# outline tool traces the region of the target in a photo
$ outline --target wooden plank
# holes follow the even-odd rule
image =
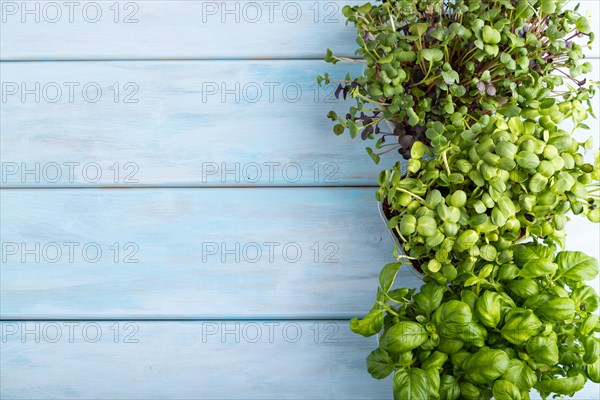
[[[389,234],[379,216],[373,189],[315,188],[246,189],[36,190],[0,190],[2,218],[1,234],[3,245],[0,316],[4,319],[187,318],[348,318],[365,313],[373,303],[379,270],[391,259],[392,244]],[[419,282],[407,269],[398,281],[415,287]]]
[[[354,29],[346,26],[341,10],[344,5],[362,3],[355,0],[304,0],[254,1],[246,0],[228,1],[162,0],[110,1],[80,2],[73,6],[47,0],[25,2],[2,0],[2,37],[0,41],[0,56],[2,60],[121,59],[303,58],[323,58],[328,47],[341,55],[352,56],[355,50]]]
[[[390,379],[379,381],[372,379],[366,371],[364,357],[377,345],[374,338],[366,339],[350,332],[347,321],[211,321],[177,322],[5,321],[0,323],[2,356],[0,360],[0,396],[5,399],[158,399],[162,398],[203,399],[388,399],[392,397]],[[599,386],[590,382],[573,400],[596,400]],[[534,394],[533,399],[541,398]]]
[[[330,109],[346,112],[351,103],[337,100],[333,95],[334,87],[318,89],[315,76],[328,71],[340,79],[348,72],[359,74],[361,66],[353,63],[334,67],[318,61],[221,61],[217,62],[114,62],[0,63],[0,70],[5,90],[0,114],[2,173],[2,187],[113,186],[170,186],[372,185],[381,167],[375,165],[365,152],[363,140],[337,137],[332,132],[333,123],[325,116]],[[383,160],[390,165],[395,161],[397,154]]]
[[[364,152],[365,142],[346,136],[339,138],[332,134],[332,123],[326,117],[328,110],[346,111],[351,102],[338,101],[332,96],[333,88],[317,90],[315,75],[328,71],[340,79],[348,72],[359,74],[361,65],[345,64],[334,67],[318,61],[221,61],[217,62],[180,62],[0,63],[4,86],[14,83],[14,96],[4,92],[5,100],[0,111],[0,154],[2,161],[0,183],[3,187],[112,186],[301,186],[373,185],[380,169],[391,166],[399,156],[395,153],[387,155],[377,167]],[[588,78],[600,80],[600,60],[592,60],[595,69]],[[588,124],[596,134],[600,131],[598,119],[589,119]],[[102,94],[96,103],[90,102],[96,97],[95,84],[101,88]],[[62,89],[59,102],[50,102],[57,95],[56,86]],[[594,99],[595,110],[600,110],[600,95]],[[24,95],[22,83],[35,93]],[[130,100],[138,103],[123,102],[137,89]],[[69,87],[74,88],[71,101]]]
[[[234,2],[210,1],[156,1],[150,0],[81,2],[72,7],[48,0],[30,1],[26,7],[19,1],[2,0],[2,36],[0,40],[0,60],[115,59],[158,59],[257,58],[322,58],[327,48],[331,48],[339,55],[352,56],[355,50],[354,29],[345,25],[340,9],[346,4],[360,4],[366,1],[346,0],[296,0],[262,1],[240,0]],[[596,37],[600,37],[600,8],[597,0],[581,0],[581,10],[590,16]],[[597,43],[590,53],[591,57],[600,57],[600,47]]]
[[[373,380],[366,370],[364,358],[376,345],[375,338],[366,339],[350,332],[347,321],[274,321],[118,322],[36,322],[5,322],[0,323],[2,331],[2,345],[0,396],[4,399],[221,399],[388,399],[391,395],[391,382]],[[25,328],[32,332],[21,339]],[[53,343],[58,331],[63,335]]]

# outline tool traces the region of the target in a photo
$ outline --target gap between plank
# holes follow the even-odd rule
[[[221,318],[212,317],[202,318],[191,317],[189,318],[127,318],[43,318],[28,318],[24,317],[14,318],[0,318],[0,322],[55,322],[70,321],[93,322],[120,322],[124,321],[133,322],[221,322],[238,321],[242,322],[253,321],[295,321],[299,322],[312,321],[324,321],[349,322],[352,318],[343,318],[337,317],[329,318],[321,316],[319,317],[279,317],[281,318],[269,317],[264,318],[256,317],[243,317]]]
[[[277,189],[303,189],[322,188],[326,189],[363,188],[376,188],[380,186],[376,185],[298,185],[294,186],[288,185],[271,185],[249,186],[239,185],[235,186],[229,185],[206,185],[202,186],[196,185],[172,185],[166,184],[164,185],[147,185],[125,186],[36,186],[0,186],[0,190],[78,190],[83,189],[88,190],[92,189],[101,190],[132,190],[155,189]]]
[[[22,63],[45,62],[146,62],[175,61],[179,62],[184,61],[213,61],[217,62],[230,61],[234,62],[237,61],[324,61],[324,56],[318,56],[293,57],[268,57],[270,56],[258,57],[187,57],[141,58],[81,58],[77,59],[61,58],[35,59],[0,59],[0,62],[9,63]],[[355,58],[351,56],[342,56],[357,61],[363,58]]]

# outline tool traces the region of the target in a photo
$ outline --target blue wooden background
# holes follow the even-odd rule
[[[349,333],[348,320],[367,311],[372,303],[379,269],[391,259],[391,242],[377,211],[373,187],[380,166],[373,165],[360,142],[333,136],[326,112],[349,106],[332,98],[332,89],[317,89],[314,76],[327,70],[334,76],[360,72],[360,64],[330,66],[321,61],[326,47],[340,55],[353,56],[353,30],[344,25],[341,6],[358,1],[128,1],[62,2],[1,0],[0,48],[2,93],[0,119],[2,160],[0,299],[0,399],[390,399],[391,381],[375,381],[367,374],[363,359],[377,342]],[[599,228],[575,218],[569,230],[568,246],[599,256]],[[590,0],[580,2],[592,18],[596,34],[600,37],[600,2]],[[590,385],[576,399],[600,399],[599,385]],[[600,80],[599,45],[589,52],[596,69],[589,77]],[[594,119],[580,137],[599,136],[600,124]],[[413,287],[419,283],[409,272],[400,273],[402,283]],[[600,98],[594,99],[595,108],[600,114]],[[388,156],[381,166],[394,162]]]

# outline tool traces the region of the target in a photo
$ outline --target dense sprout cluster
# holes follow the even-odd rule
[[[403,251],[396,262],[386,265],[381,272],[375,305],[364,318],[351,320],[351,330],[365,336],[380,334],[379,347],[367,357],[368,371],[379,380],[393,374],[395,399],[426,400],[529,400],[532,388],[543,396],[575,394],[590,380],[600,384],[600,323],[597,314],[600,297],[586,282],[598,276],[598,260],[582,253],[565,250],[565,227],[571,215],[581,215],[595,223],[600,222],[600,153],[596,153],[595,162],[585,162],[584,151],[593,149],[592,140],[579,141],[572,135],[592,113],[590,100],[598,84],[579,77],[592,69],[582,52],[594,40],[586,19],[574,10],[564,10],[564,0],[428,0],[420,1],[389,1],[344,8],[344,15],[358,28],[358,53],[367,65],[362,76],[338,82],[337,96],[356,98],[357,104],[342,118],[330,111],[336,135],[348,130],[352,137],[377,138],[375,148],[366,150],[377,163],[382,152],[398,150],[405,160],[380,173],[377,199],[383,204],[390,229],[398,236]],[[422,270],[424,283],[420,289],[398,288],[395,282],[399,269],[408,263]],[[327,62],[346,61],[328,52]],[[333,82],[327,74],[317,79],[324,85]],[[394,129],[384,133],[386,124]]]
[[[357,102],[344,117],[330,111],[329,118],[337,122],[333,131],[340,135],[347,129],[353,138],[360,132],[363,139],[378,137],[374,150],[368,147],[369,154],[378,162],[380,153],[396,150],[409,159],[412,144],[419,141],[431,146],[437,151],[443,149],[450,143],[459,144],[463,138],[470,139],[488,124],[488,115],[509,117],[524,114],[537,121],[559,123],[563,117],[557,110],[567,110],[573,105],[574,120],[580,121],[584,115],[589,94],[580,75],[591,71],[591,63],[583,61],[585,49],[594,38],[586,18],[571,10],[562,10],[563,0],[422,0],[400,0],[343,8],[344,16],[358,29],[357,42],[359,47],[356,53],[366,64],[363,74],[355,79],[349,76],[340,83],[335,95],[354,98]],[[329,49],[326,61],[334,63],[348,59],[335,57]],[[566,83],[576,87],[563,95],[557,88]],[[318,79],[321,84],[331,84],[330,76],[326,74]],[[387,129],[383,120],[392,121],[394,130]]]
[[[594,165],[585,162],[581,150],[591,145],[590,141],[582,143],[572,138],[571,134],[552,124],[547,124],[546,128],[521,117],[511,117],[507,122],[502,118],[491,117],[489,123],[471,144],[462,149],[458,146],[449,146],[440,154],[427,154],[427,148],[421,143],[416,143],[412,148],[407,172],[402,171],[400,162],[389,170],[382,171],[379,178],[380,188],[377,192],[378,199],[387,205],[390,218],[388,225],[400,238],[405,251],[428,276],[441,283],[464,278],[459,272],[464,265],[469,265],[480,259],[501,264],[509,261],[510,247],[516,243],[536,238],[550,244],[565,245],[565,228],[569,213],[586,216],[592,222],[600,222],[598,183],[600,179],[600,153]]]

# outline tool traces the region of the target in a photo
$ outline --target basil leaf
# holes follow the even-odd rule
[[[414,400],[430,400],[429,383],[429,377],[427,373],[421,369],[415,368],[411,368],[397,371],[394,377],[393,382],[394,400],[405,400],[409,399]]]
[[[497,292],[486,291],[478,298],[475,309],[475,314],[481,323],[492,328],[496,328],[502,316],[501,309],[502,298],[500,296]]]
[[[415,322],[407,321],[400,321],[387,330],[381,339],[380,346],[392,353],[401,353],[409,351],[422,345],[428,339],[428,333],[423,326]]]
[[[466,303],[456,300],[449,300],[436,310],[432,319],[435,325],[440,329],[446,325],[452,323],[461,324],[465,325],[472,321],[472,313],[470,308]]]
[[[504,351],[495,349],[486,348],[478,351],[467,358],[463,365],[465,371],[465,375],[468,380],[476,384],[485,385],[490,383],[504,374],[508,368],[510,359]]]
[[[545,380],[540,382],[534,386],[543,396],[546,394],[554,393],[573,396],[572,395],[576,392],[582,389],[585,385],[586,379],[584,375],[579,373],[574,376],[564,378]]]
[[[441,337],[439,345],[437,346],[437,350],[451,355],[456,353],[462,349],[464,345],[463,341],[447,337]]]
[[[596,362],[600,357],[600,343],[599,339],[598,339],[593,336],[588,336],[583,339],[583,341],[585,352],[583,360],[587,364],[592,364]]]
[[[464,381],[460,383],[461,394],[462,396],[465,400],[478,400],[482,398],[480,389],[476,387],[476,386],[469,382]]]
[[[557,299],[552,299],[539,305],[534,311],[537,316],[546,321],[555,322],[563,321],[572,319],[575,315],[575,303],[571,299],[565,298],[555,298]]]
[[[440,371],[436,368],[423,368],[427,374],[429,379],[429,393],[431,397],[436,398],[439,396],[440,384]]]
[[[397,262],[393,262],[395,263],[390,263],[384,266],[379,275],[379,281],[381,289],[386,293],[390,290],[393,284],[397,274],[403,263]]]
[[[509,367],[502,376],[502,379],[504,379],[514,383],[521,391],[529,392],[534,385],[537,381],[537,376],[535,373],[524,361],[516,359],[511,359],[509,363]]]
[[[592,382],[596,383],[600,383],[600,357],[596,362],[592,364],[588,364],[586,367],[586,371],[589,378]]]
[[[516,309],[509,313],[506,318],[506,322],[502,328],[501,333],[504,338],[512,344],[521,345],[523,344],[532,337],[538,334],[543,325],[542,323],[531,310],[520,309]]]
[[[446,361],[448,360],[448,355],[439,351],[434,351],[429,357],[428,359],[424,361],[421,365],[423,369],[428,369],[432,368],[437,369],[441,369]]]
[[[526,347],[527,353],[538,363],[549,365],[554,365],[558,363],[559,359],[559,355],[558,346],[555,340],[548,336],[537,336],[532,338],[527,342]]]
[[[363,319],[353,318],[350,322],[350,328],[352,332],[359,334],[366,337],[374,335],[380,331],[383,325],[384,317],[385,316],[384,311],[380,309],[376,305]]]
[[[386,377],[393,372],[396,366],[395,366],[394,362],[387,352],[383,348],[378,348],[370,353],[366,360],[368,372],[375,378],[378,379],[382,379]]]
[[[434,311],[439,308],[443,298],[443,296],[447,289],[447,285],[442,285],[432,282],[422,286],[420,292],[414,296],[414,300],[417,306],[417,309],[426,315],[430,315]]]
[[[494,400],[521,400],[522,398],[519,390],[517,386],[510,382],[506,380],[498,380],[494,382],[492,393],[493,391]]]
[[[595,278],[598,274],[598,261],[594,258],[587,255],[581,252],[563,251],[556,256],[556,262],[558,265],[558,276],[561,277],[576,281],[589,281]]]
[[[554,262],[554,247],[550,246],[543,246],[532,243],[528,243],[523,245],[518,245],[514,247],[514,259],[517,265],[522,268],[519,274],[521,277],[528,278],[534,278],[544,276],[555,273],[558,267]]]
[[[539,293],[539,287],[536,281],[528,278],[519,279],[509,282],[507,285],[508,288],[513,294],[522,299],[526,299]]]
[[[600,298],[596,292],[592,287],[586,285],[586,286],[581,287],[573,290],[572,295],[572,299],[575,304],[575,309],[588,312],[593,312],[597,310],[600,302]]]
[[[460,395],[460,387],[456,378],[452,376],[448,375],[444,375],[441,379],[440,384],[440,388],[439,392],[440,400],[457,400]]]
[[[532,260],[542,260],[553,261],[555,253],[555,247],[551,246],[546,246],[540,245],[533,243],[527,243],[525,244],[517,245],[513,247],[514,261],[519,267],[523,267],[526,263]]]

